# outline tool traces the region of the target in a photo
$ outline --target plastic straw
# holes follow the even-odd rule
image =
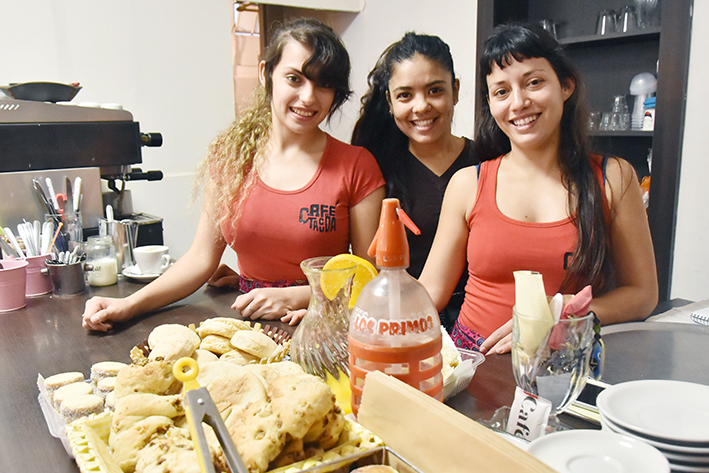
[[[49,247],[51,249],[54,245],[62,227],[63,227],[63,222],[60,222],[57,228],[51,243]]]

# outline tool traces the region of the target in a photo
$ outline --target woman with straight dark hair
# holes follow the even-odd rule
[[[657,303],[658,292],[653,247],[636,172],[630,164],[617,157],[604,157],[590,153],[585,124],[584,89],[581,76],[565,55],[560,44],[540,28],[517,25],[501,25],[486,42],[479,64],[479,93],[485,98],[477,116],[476,144],[483,162],[479,169],[462,170],[453,177],[447,191],[434,245],[420,280],[425,285],[438,307],[443,305],[459,274],[467,267],[469,276],[463,308],[452,335],[459,346],[497,353],[510,350],[515,270],[532,270],[542,273],[547,294],[576,292],[591,284],[594,296],[591,308],[604,324],[641,320],[648,316]]]
[[[277,30],[259,67],[260,86],[255,92],[253,104],[226,130],[213,141],[201,166],[200,177],[207,190],[194,241],[186,254],[161,276],[146,287],[124,299],[95,297],[87,301],[83,319],[84,328],[107,331],[112,324],[158,308],[188,296],[209,280],[216,285],[228,281],[223,272],[215,273],[227,244],[237,252],[239,269],[236,281],[242,293],[231,306],[247,318],[275,318],[295,324],[303,314],[309,300],[310,290],[299,264],[308,258],[349,252],[350,246],[355,254],[367,258],[366,252],[376,230],[381,202],[384,196],[384,181],[376,162],[367,150],[340,142],[321,130],[319,125],[342,105],[350,95],[349,83],[350,61],[342,41],[330,27],[311,19],[299,19],[287,23]]]
[[[459,81],[455,76],[453,61],[448,45],[438,37],[410,32],[385,50],[368,76],[369,89],[362,99],[360,115],[353,132],[352,144],[366,147],[377,159],[386,181],[387,197],[396,197],[401,201],[402,207],[421,230],[420,236],[407,231],[410,253],[409,273],[417,279],[420,275],[431,247],[438,222],[444,192],[453,174],[460,169],[477,163],[473,151],[472,141],[452,134],[451,125],[460,87]],[[441,322],[447,329],[451,329],[462,304],[466,278],[463,274],[441,314]]]

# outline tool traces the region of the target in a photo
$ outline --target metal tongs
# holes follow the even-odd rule
[[[185,357],[178,360],[173,367],[173,373],[178,380],[184,383],[186,404],[185,409],[189,428],[202,473],[215,473],[214,467],[202,424],[202,421],[212,427],[223,450],[229,467],[232,473],[249,473],[243,462],[227,429],[207,389],[200,386],[196,379],[200,368],[194,359]]]

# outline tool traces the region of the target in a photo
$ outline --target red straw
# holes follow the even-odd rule
[[[58,226],[56,231],[49,248],[50,250],[53,248],[60,231],[63,225],[63,222],[60,222]]]

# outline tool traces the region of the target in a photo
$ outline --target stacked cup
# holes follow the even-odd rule
[[[23,308],[26,304],[26,282],[28,261],[22,259],[15,259],[11,260],[2,260],[0,270],[0,312],[5,312]]]

